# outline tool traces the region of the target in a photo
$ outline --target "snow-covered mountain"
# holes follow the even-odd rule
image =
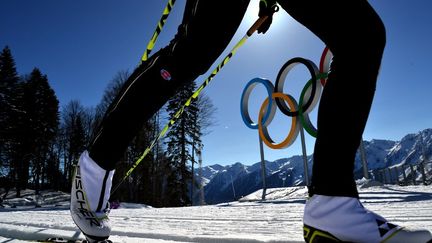
[[[205,201],[209,204],[213,204],[235,200],[262,188],[261,169],[261,161],[248,166],[238,162],[227,166],[215,165],[203,167],[203,180],[205,183]],[[369,171],[405,164],[416,164],[424,160],[431,160],[432,156],[432,129],[426,129],[415,134],[409,134],[405,136],[399,141],[395,141],[374,139],[370,141],[363,141],[365,150],[367,165]],[[272,188],[286,186],[304,185],[304,178],[303,157],[298,155],[289,158],[285,158],[274,161],[266,161],[266,171],[267,175],[266,179],[267,187]],[[360,153],[357,153],[354,173],[357,180],[363,177],[363,168]],[[312,165],[312,154],[308,158],[308,166],[310,172]]]
[[[404,164],[413,164],[417,163],[422,160],[430,160],[432,156],[432,129],[427,129],[418,133],[406,135],[403,139],[394,146],[391,149],[387,155],[385,162],[387,167],[395,165]]]

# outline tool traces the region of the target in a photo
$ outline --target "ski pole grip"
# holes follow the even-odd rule
[[[247,35],[250,36],[265,22],[268,17],[269,16],[263,16],[261,17],[257,20],[255,22],[250,28],[247,32]]]

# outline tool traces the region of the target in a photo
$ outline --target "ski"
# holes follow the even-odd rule
[[[55,237],[53,238],[48,238],[44,240],[39,240],[36,242],[45,243],[91,243],[87,240],[83,239],[70,240],[72,239],[66,239],[59,237]],[[107,239],[107,240],[91,242],[94,243],[112,243],[112,241]]]

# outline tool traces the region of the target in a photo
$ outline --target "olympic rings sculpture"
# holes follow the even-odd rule
[[[281,149],[290,146],[296,139],[300,130],[300,124],[314,138],[317,134],[317,130],[309,119],[309,114],[315,107],[319,100],[323,86],[325,85],[330,66],[332,54],[326,46],[321,56],[319,68],[311,61],[303,58],[297,57],[289,60],[283,65],[278,74],[275,85],[272,84],[270,80],[261,78],[255,78],[249,81],[242,92],[240,108],[243,122],[251,129],[258,129],[260,138],[269,147],[275,149]],[[290,95],[283,93],[283,88],[288,74],[293,68],[300,64],[304,65],[308,70],[311,77],[306,83],[300,94],[299,103]],[[269,134],[267,127],[272,121],[276,112],[276,106],[284,114],[292,118],[292,122],[290,130],[286,138],[280,143],[275,143]],[[268,96],[261,105],[258,117],[258,122],[254,123],[250,117],[248,109],[248,103],[251,92],[258,84],[262,84],[266,89]]]

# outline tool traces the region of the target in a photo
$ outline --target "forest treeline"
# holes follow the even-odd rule
[[[94,107],[86,107],[78,100],[71,100],[61,108],[57,95],[50,85],[49,76],[36,67],[28,74],[20,75],[17,71],[15,62],[10,48],[6,45],[0,54],[0,177],[3,190],[15,187],[18,198],[21,191],[28,188],[38,191],[48,189],[70,192],[74,166],[78,161],[80,154],[87,148],[94,130],[100,123],[109,105],[129,76],[128,71],[119,71],[108,84],[100,103]],[[209,128],[214,124],[215,107],[207,96],[201,96],[197,102],[192,103],[170,129],[165,138],[159,141],[130,176],[125,180],[111,197],[111,201],[123,201],[143,203],[157,207],[190,205],[199,186],[193,175],[199,150],[203,147],[202,136],[209,132]],[[130,144],[122,159],[117,164],[113,185],[117,185],[135,161],[158,135],[165,124],[177,111],[191,95],[197,86],[193,82],[182,89],[158,112],[144,124],[140,131]]]

